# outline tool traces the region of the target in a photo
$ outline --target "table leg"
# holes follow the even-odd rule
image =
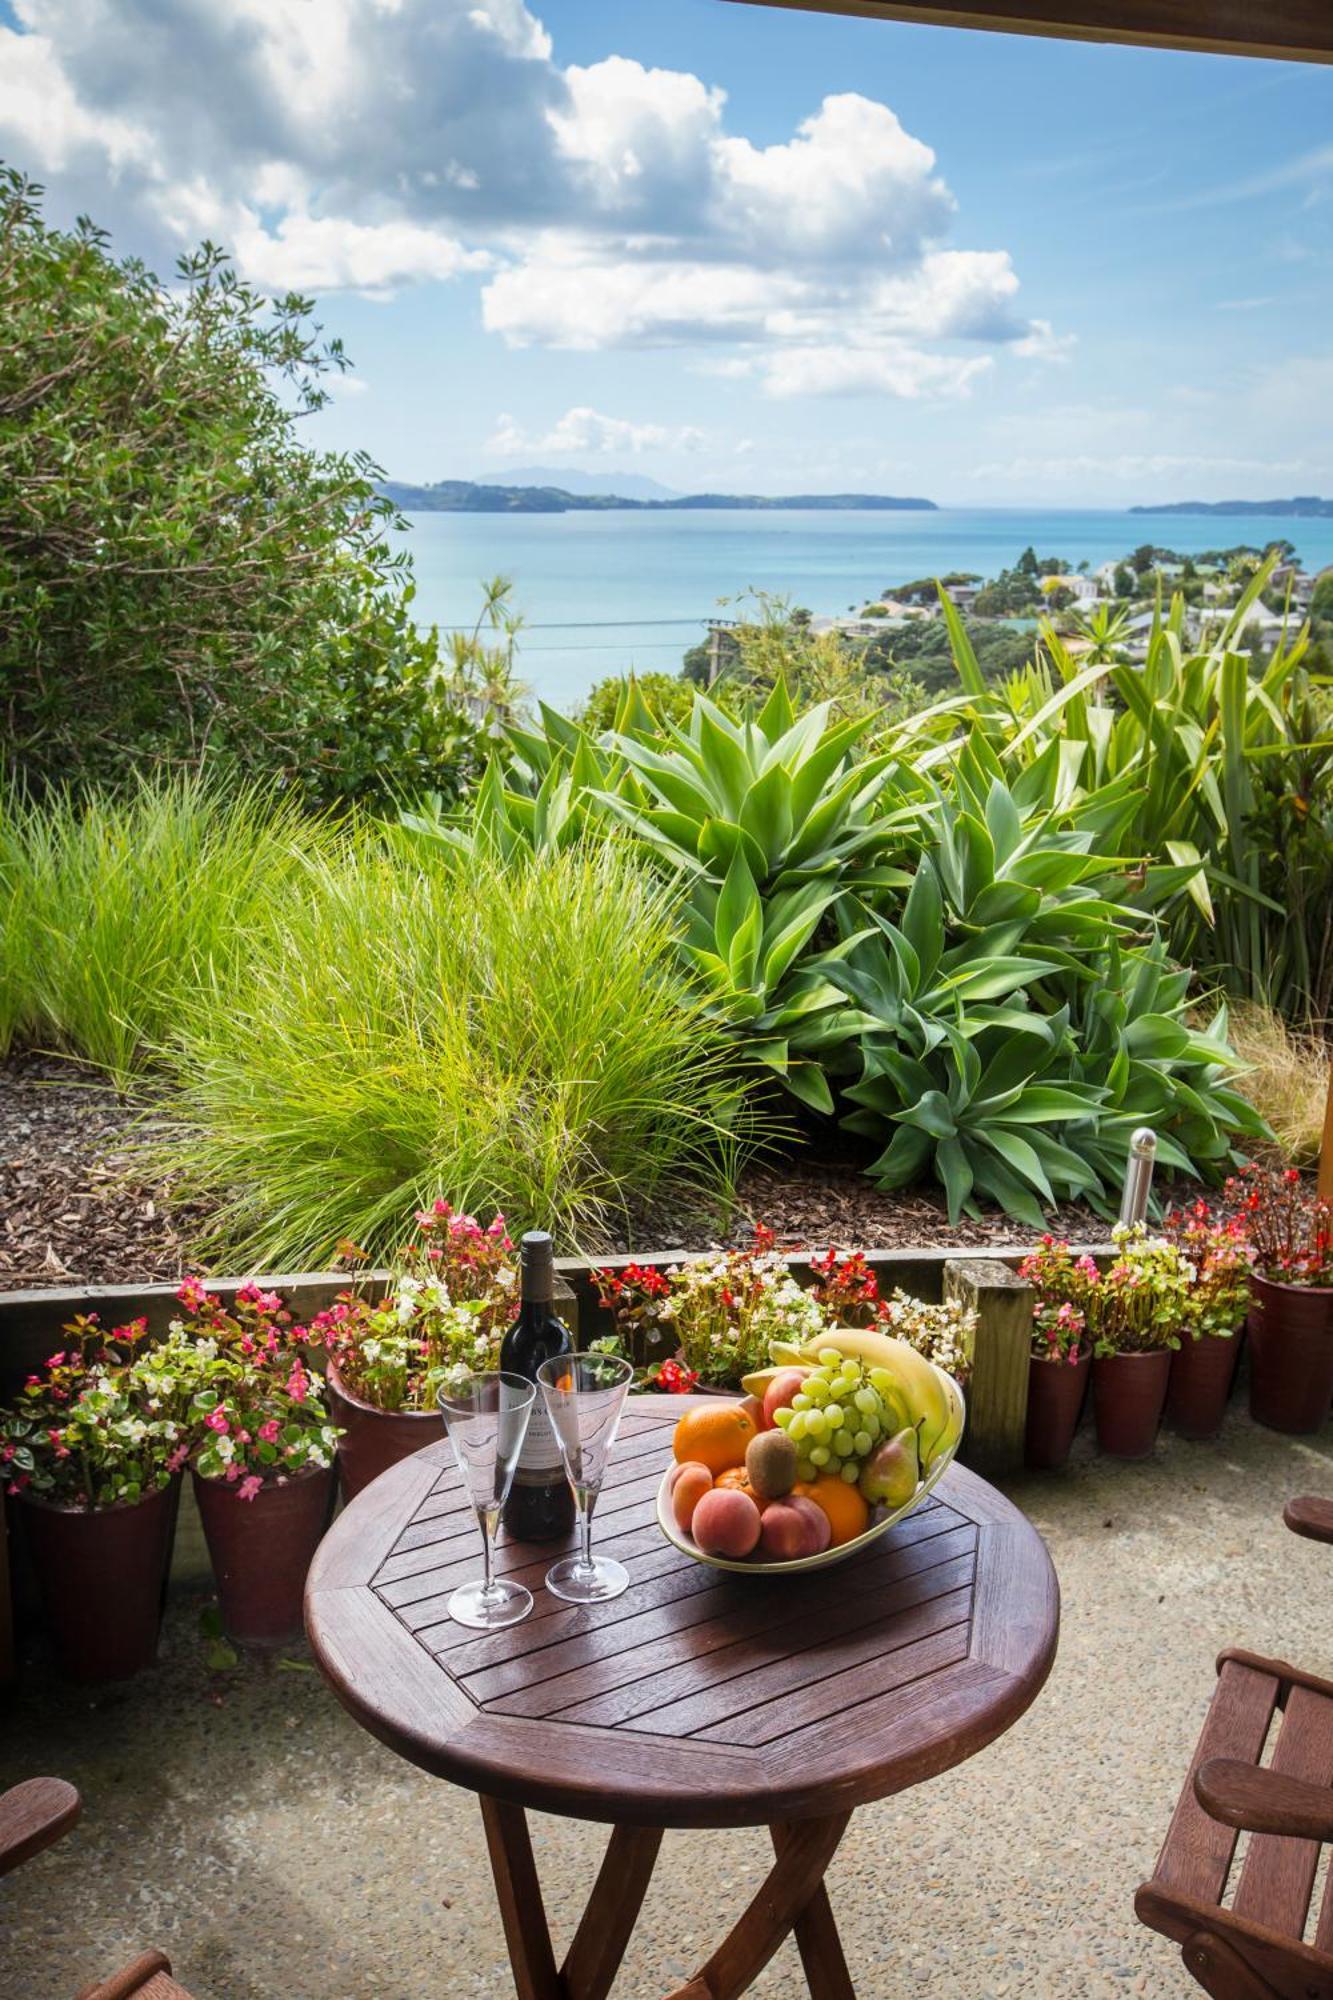
[[[518,2000],[563,2000],[562,1982],[557,1972],[524,1808],[482,1795],[480,1801],[490,1859]]]
[[[562,1967],[557,1971],[524,1809],[482,1795],[480,1801],[492,1868],[518,2000],[606,2000],[629,1943],[653,1870],[664,1832],[659,1828],[615,1827],[591,1895]]]
[[[613,1831],[596,1883],[560,1972],[568,2000],[606,2000],[626,1951],[652,1875],[663,1836],[663,1829],[619,1826]]]
[[[846,1963],[826,1888],[823,1881],[795,1920],[794,1933],[812,2000],[856,2000],[855,1990]],[[770,1830],[776,1852],[781,1855],[795,1830],[792,1824],[776,1824]]]
[[[616,1827],[564,1964],[557,1970],[524,1809],[483,1795],[480,1800],[490,1859],[518,2000],[606,2000],[629,1944],[650,1881],[663,1835],[662,1828]],[[738,2000],[794,1929],[811,2000],[856,2000],[822,1878],[851,1817],[848,1813],[817,1820],[775,1824],[770,1830],[775,1850],[774,1864],[737,1924],[699,1972],[669,2000]]]
[[[850,1812],[822,1819],[802,1821],[782,1829],[775,1863],[743,1915],[711,1959],[669,2000],[738,2000],[769,1961],[821,1889],[824,1874],[849,1821]],[[835,1958],[828,1957],[829,1931],[837,1940],[831,1912],[825,1900],[823,1918],[816,1912],[809,1934],[821,1985],[810,1984],[814,2000],[835,2000],[852,1989],[831,1984],[840,1968],[845,1981],[846,1969],[839,1946]],[[802,1944],[802,1959],[806,1963],[806,1946]]]

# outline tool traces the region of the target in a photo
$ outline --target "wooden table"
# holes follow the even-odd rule
[[[744,1991],[793,1929],[813,2000],[855,2000],[822,1878],[854,1808],[928,1779],[973,1754],[1006,1730],[1033,1702],[1054,1660],[1059,1592],[1045,1545],[1021,1513],[976,1475],[954,1466],[928,1502],[863,1554],[824,1571],[783,1579],[731,1577],[685,1557],[662,1536],[654,1506],[682,1399],[644,1396],[628,1407],[597,1514],[598,1544],[629,1567],[631,1590],[604,1607],[570,1607],[540,1587],[555,1550],[501,1542],[499,1568],[526,1581],[537,1599],[529,1620],[494,1634],[470,1632],[447,1619],[449,1592],[480,1569],[479,1534],[445,1439],[374,1482],[341,1516],[319,1550],[307,1588],[307,1628],[319,1665],[342,1702],[364,1727],[414,1764],[478,1793],[519,2000],[604,2000],[626,1951],[666,1828],[769,1826],[776,1854],[771,1872],[725,1941],[673,2000],[728,2000]],[[612,1824],[606,1856],[564,1965],[557,1967],[542,1905],[525,1807]]]

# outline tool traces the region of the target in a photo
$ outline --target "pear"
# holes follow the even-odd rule
[[[872,1505],[882,1503],[891,1511],[907,1505],[915,1495],[920,1475],[917,1433],[914,1428],[906,1427],[877,1449],[864,1465],[859,1482],[859,1489],[863,1498]]]

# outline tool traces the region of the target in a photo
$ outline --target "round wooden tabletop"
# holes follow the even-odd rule
[[[982,1479],[955,1464],[927,1503],[847,1563],[785,1579],[721,1574],[680,1552],[663,1537],[654,1507],[681,1398],[637,1396],[627,1408],[595,1519],[596,1545],[630,1569],[631,1589],[603,1607],[571,1607],[541,1587],[560,1545],[499,1544],[498,1568],[525,1581],[537,1600],[527,1621],[489,1635],[450,1622],[446,1602],[455,1586],[481,1572],[480,1533],[445,1438],[378,1479],[343,1512],[320,1547],[307,1584],[306,1627],[321,1669],[348,1710],[385,1744],[428,1771],[495,1799],[590,1820],[659,1827],[756,1825],[833,1814],[911,1786],[969,1757],[1008,1728],[1034,1700],[1052,1664],[1058,1635],[1059,1590],[1044,1543],[1022,1514]]]

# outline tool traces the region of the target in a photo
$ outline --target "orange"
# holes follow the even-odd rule
[[[771,1501],[760,1496],[753,1487],[746,1467],[742,1464],[729,1469],[718,1476],[715,1483],[718,1488],[738,1490],[746,1494],[755,1504],[762,1514]]]
[[[756,1424],[740,1404],[710,1399],[686,1411],[678,1421],[673,1437],[673,1454],[678,1461],[693,1461],[703,1464],[715,1476],[743,1464],[747,1446],[756,1433]]]
[[[865,1531],[869,1524],[870,1508],[858,1490],[836,1475],[824,1474],[809,1482],[798,1482],[793,1489],[794,1493],[809,1498],[824,1512],[830,1523],[832,1534],[832,1545],[836,1546],[851,1540]]]

